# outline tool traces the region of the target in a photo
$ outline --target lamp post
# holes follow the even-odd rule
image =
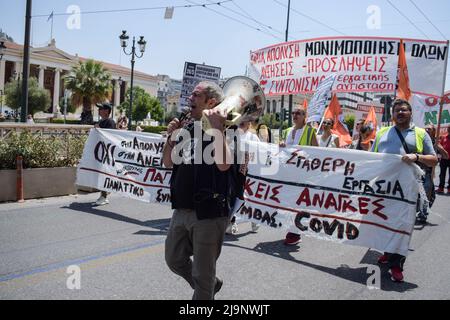
[[[119,110],[120,110],[121,96],[122,85],[124,81],[122,79],[120,75],[119,78],[116,80],[118,84],[119,88],[119,95],[118,93],[119,98],[117,102],[116,100],[112,107],[112,113],[114,119],[114,105],[115,105],[119,106]]]
[[[133,91],[134,74],[134,70],[135,58],[142,58],[145,51],[146,42],[143,36],[140,36],[140,40],[136,43],[140,46],[139,47],[140,54],[136,52],[135,42],[135,37],[133,37],[131,52],[129,53],[126,52],[126,48],[128,44],[129,36],[127,35],[125,29],[120,36],[120,42],[124,52],[127,55],[131,55],[131,72],[130,95],[130,104],[128,114],[128,120],[129,118],[128,126],[128,130],[131,130],[132,116]]]

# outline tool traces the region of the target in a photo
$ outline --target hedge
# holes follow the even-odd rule
[[[16,169],[16,156],[23,156],[23,168],[43,168],[76,166],[81,158],[83,151],[87,135],[76,135],[68,134],[57,136],[48,136],[34,135],[27,131],[23,131],[20,133],[13,133],[7,137],[0,140],[0,169]]]

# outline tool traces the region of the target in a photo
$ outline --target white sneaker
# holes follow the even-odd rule
[[[96,206],[101,206],[105,205],[109,203],[109,200],[106,198],[102,196],[101,195],[95,203]]]
[[[230,223],[227,228],[225,233],[229,235],[233,235],[237,233],[238,232],[238,228],[237,223]]]
[[[257,232],[258,228],[259,230],[259,225],[255,223],[251,222],[251,226],[252,232]]]

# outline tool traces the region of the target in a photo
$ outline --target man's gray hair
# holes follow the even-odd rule
[[[205,94],[207,99],[212,99],[212,98],[216,99],[217,103],[221,103],[224,99],[224,94],[222,88],[217,84],[213,82],[209,81],[202,81],[196,86],[200,86],[203,88],[202,90],[204,94]]]

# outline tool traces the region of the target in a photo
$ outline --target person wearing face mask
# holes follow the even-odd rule
[[[317,138],[315,129],[307,125],[306,124],[306,110],[302,107],[298,107],[292,112],[293,122],[294,126],[283,131],[280,143],[280,147],[293,146],[318,146]],[[289,246],[293,245],[297,245],[301,240],[301,235],[294,232],[296,232],[293,227],[287,234],[284,241],[284,244]]]

